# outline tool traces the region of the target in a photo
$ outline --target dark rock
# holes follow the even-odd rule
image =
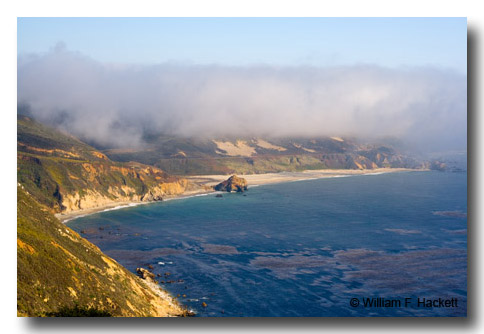
[[[242,178],[238,178],[235,174],[228,179],[227,180],[222,182],[215,186],[214,185],[214,189],[217,191],[238,192],[242,192],[248,190],[247,186],[248,184],[246,180]]]
[[[145,280],[150,282],[154,282],[155,275],[147,270],[143,268],[137,268],[136,271],[139,277],[140,277]]]
[[[214,197],[221,198],[224,196],[222,194],[218,194]]]
[[[149,263],[148,267],[151,271],[152,270],[155,268],[150,264]]]
[[[141,201],[162,201],[163,199],[161,195],[159,195],[153,194],[150,190],[149,192],[145,194],[141,197]]]

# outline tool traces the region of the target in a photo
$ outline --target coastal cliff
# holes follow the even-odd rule
[[[102,253],[98,248],[58,221],[45,206],[40,204],[19,183],[17,190],[17,316],[63,316],[82,311],[92,315],[131,317],[164,317],[188,315],[188,311],[183,308],[168,293],[157,286],[138,277],[121,266],[113,259]]]
[[[119,202],[141,202],[162,200],[166,196],[177,195],[200,188],[196,184],[190,183],[185,179],[169,175],[158,168],[135,162],[120,163],[112,161],[102,153],[69,135],[42,125],[27,117],[19,116],[17,121],[17,169],[18,181],[42,204],[46,205],[54,213],[66,213],[86,209],[100,207]]]

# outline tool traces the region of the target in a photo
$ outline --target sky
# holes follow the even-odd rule
[[[229,134],[237,136],[355,136],[365,138],[394,136],[427,151],[465,149],[467,144],[466,18],[378,18],[343,19],[335,18],[183,18],[138,19],[66,18],[18,18],[17,101],[38,119],[64,129],[92,142],[111,147],[142,146],[144,134],[148,131],[174,135],[215,137]]]
[[[78,51],[102,62],[152,64],[167,62],[202,64],[246,65],[255,64],[332,66],[338,65],[373,64],[389,67],[408,66],[434,66],[454,69],[466,74],[466,42],[467,26],[465,18],[18,18],[18,54],[46,52],[59,42],[64,42],[69,49]]]

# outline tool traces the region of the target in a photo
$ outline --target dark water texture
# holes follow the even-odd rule
[[[302,181],[251,188],[246,194],[225,194],[220,199],[213,195],[176,200],[100,213],[73,220],[68,225],[97,245],[106,253],[133,272],[139,267],[153,266],[161,285],[200,316],[463,316],[467,314],[467,174],[442,172],[405,172]],[[363,307],[363,298],[413,299],[409,307]],[[417,307],[417,298],[434,298],[457,299],[457,307],[439,308]],[[360,306],[350,307],[350,298],[359,298]]]

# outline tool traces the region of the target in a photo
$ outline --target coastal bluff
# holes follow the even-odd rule
[[[233,175],[226,180],[214,186],[214,190],[218,191],[235,192],[243,192],[247,190],[248,188],[248,183],[245,178],[241,178],[235,175]]]
[[[102,316],[123,317],[181,317],[192,314],[182,306],[167,292],[151,280],[140,278],[123,267],[116,261],[105,254],[97,247],[57,220],[46,206],[39,203],[22,185],[17,185],[17,316],[22,317]]]

